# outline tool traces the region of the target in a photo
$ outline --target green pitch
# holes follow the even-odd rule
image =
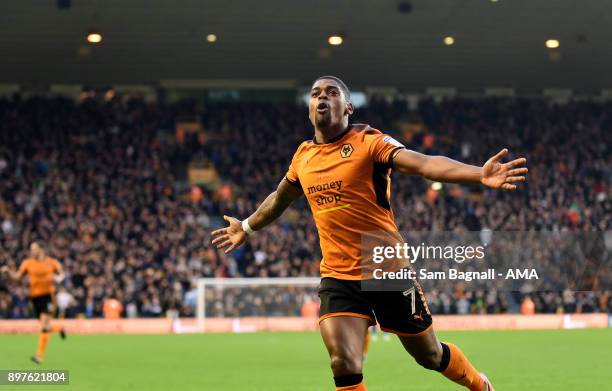
[[[93,390],[236,390],[328,391],[334,389],[325,349],[317,333],[258,333],[231,335],[226,334],[137,336],[121,335],[70,336],[63,342],[55,335],[51,338],[45,363],[39,367],[29,361],[29,357],[36,347],[37,336],[0,335],[0,369],[68,369],[70,373],[70,386],[17,386],[12,389]],[[452,341],[461,347],[477,368],[488,374],[499,391],[550,390],[604,390],[612,385],[612,329],[597,330],[480,332],[439,333],[442,340]],[[379,340],[372,343],[364,371],[368,391],[460,390],[458,386],[447,381],[439,374],[422,369],[406,354],[393,336],[390,342]],[[12,388],[0,386],[0,391]]]

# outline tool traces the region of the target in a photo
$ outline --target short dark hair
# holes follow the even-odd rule
[[[326,79],[332,80],[336,82],[340,85],[340,87],[345,95],[345,96],[348,100],[350,97],[350,91],[346,84],[339,78],[335,76],[329,75],[325,75],[317,78],[313,83],[313,84],[319,80]]]

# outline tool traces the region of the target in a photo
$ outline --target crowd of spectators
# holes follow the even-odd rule
[[[78,103],[64,98],[17,98],[0,100],[0,264],[16,268],[33,240],[44,242],[50,255],[60,260],[67,275],[58,292],[58,307],[64,316],[102,317],[104,301],[111,297],[123,304],[124,316],[193,316],[196,301],[195,280],[201,277],[264,277],[317,276],[320,253],[316,229],[305,200],[301,198],[277,222],[248,240],[247,244],[228,256],[210,246],[210,230],[222,224],[222,214],[245,218],[272,191],[285,174],[294,151],[303,140],[313,137],[305,107],[288,103],[160,104],[122,97],[107,99],[90,98]],[[584,100],[558,105],[542,99],[509,98],[422,100],[414,110],[404,101],[373,98],[367,107],[357,110],[351,122],[364,122],[391,134],[410,148],[428,154],[440,154],[479,166],[502,147],[529,159],[529,181],[511,193],[466,186],[450,186],[434,192],[425,179],[393,175],[392,200],[398,227],[404,231],[449,231],[472,230],[513,231],[536,230],[606,233],[612,226],[612,104]],[[533,299],[537,312],[577,312],[611,311],[608,280],[592,279],[592,292],[552,291],[428,290],[429,305],[435,313],[513,312],[526,294]],[[248,297],[249,303],[274,303],[274,313],[299,312],[299,299],[271,292],[267,294],[287,298],[284,311],[277,298],[259,299],[249,294],[223,295],[208,303],[216,314],[259,313],[258,309],[238,303],[240,297]],[[192,159],[203,160],[218,171],[223,185],[217,189],[203,188],[203,196],[194,201],[185,182],[185,166]],[[13,281],[0,281],[0,319],[29,317],[26,290]],[[181,146],[172,140],[175,122],[184,115],[198,116],[205,130],[205,143]]]

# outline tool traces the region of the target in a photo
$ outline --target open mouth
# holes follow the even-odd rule
[[[323,102],[322,102],[317,105],[317,112],[320,113],[324,113],[328,111],[329,110],[329,106],[327,103]]]

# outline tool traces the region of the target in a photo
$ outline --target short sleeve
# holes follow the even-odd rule
[[[294,166],[293,161],[290,165],[286,174],[286,177],[287,181],[293,185],[299,186],[299,178],[296,170]]]
[[[21,274],[27,273],[28,271],[28,266],[29,262],[28,260],[24,260],[20,265],[19,270],[18,272]]]
[[[300,148],[298,148],[292,159],[292,160],[285,177],[288,182],[293,185],[301,189],[301,184],[300,184],[298,172],[296,166],[296,158],[300,152]]]
[[[380,133],[372,136],[369,147],[370,153],[374,161],[378,163],[389,163],[395,152],[406,147],[389,135]]]
[[[56,272],[60,272],[61,270],[61,265],[58,260],[54,259],[53,261],[54,271]]]

